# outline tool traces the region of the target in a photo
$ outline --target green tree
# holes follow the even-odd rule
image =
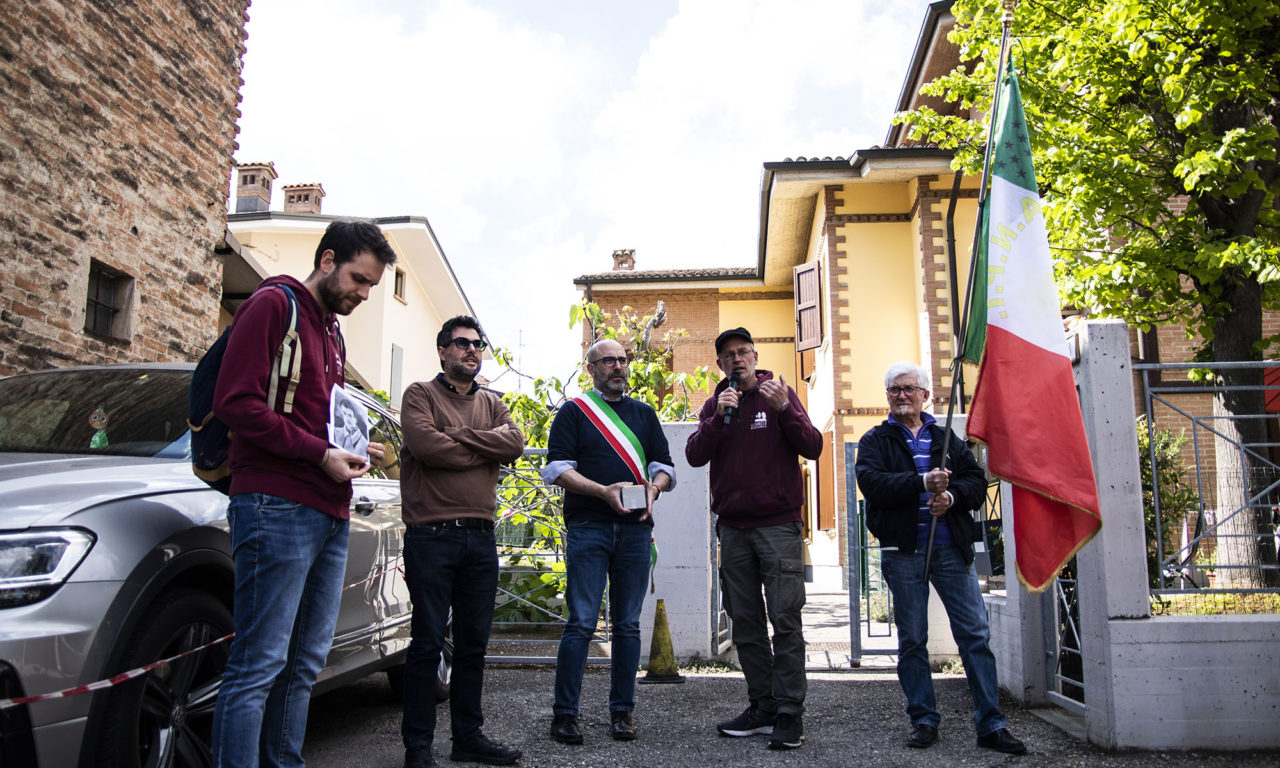
[[[1204,340],[1197,359],[1219,361],[1258,361],[1279,339],[1263,335],[1262,312],[1280,308],[1280,62],[1280,17],[1274,0],[1027,0],[1017,6],[1011,48],[1019,76],[1051,240],[1056,246],[1056,275],[1065,300],[1096,314],[1123,318],[1143,329],[1165,322],[1185,322],[1190,336]],[[966,64],[926,85],[925,92],[960,103],[963,112],[989,109],[1001,34],[1000,9],[996,0],[956,0],[953,9],[957,22],[952,35]],[[1244,508],[1250,494],[1247,466],[1227,467],[1239,444],[1263,442],[1262,421],[1235,418],[1262,412],[1260,369],[1239,369],[1221,374],[1218,383],[1256,388],[1217,391],[1214,407],[1221,438],[1217,439],[1219,514]],[[976,174],[981,167],[986,125],[923,108],[896,118],[912,127],[912,137],[956,149],[956,165]],[[1246,510],[1222,522],[1221,556],[1235,565],[1276,561],[1269,536],[1258,537],[1257,520]],[[1247,567],[1228,571],[1239,586],[1259,586],[1259,570]]]
[[[1182,527],[1187,515],[1197,508],[1198,493],[1185,477],[1186,469],[1180,452],[1188,441],[1186,437],[1158,428],[1150,433],[1145,416],[1139,416],[1136,422],[1146,535],[1149,587],[1156,588],[1163,586],[1160,580],[1163,560],[1178,563],[1190,559],[1193,552],[1178,552]],[[1156,498],[1159,502],[1159,540],[1157,540]]]

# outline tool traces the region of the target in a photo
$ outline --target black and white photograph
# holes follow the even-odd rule
[[[365,409],[341,388],[334,386],[331,391],[330,406],[330,422],[328,426],[329,437],[331,444],[355,454],[363,456],[367,453],[369,427]]]

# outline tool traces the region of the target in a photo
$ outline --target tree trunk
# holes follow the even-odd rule
[[[1221,369],[1218,383],[1230,387],[1250,387],[1246,390],[1218,392],[1214,398],[1213,427],[1220,435],[1215,437],[1217,541],[1217,584],[1234,589],[1263,587],[1266,581],[1261,565],[1275,562],[1274,543],[1271,536],[1269,514],[1263,529],[1259,507],[1249,501],[1266,487],[1269,463],[1254,456],[1266,451],[1257,445],[1265,441],[1265,424],[1255,417],[1264,413],[1261,368]],[[1219,321],[1209,348],[1214,362],[1261,360],[1252,343],[1262,337],[1261,289],[1256,281],[1247,279],[1235,283],[1226,296],[1232,310]]]

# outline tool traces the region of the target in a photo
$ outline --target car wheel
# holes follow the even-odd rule
[[[98,746],[96,765],[114,768],[161,768],[212,765],[211,733],[214,707],[229,652],[229,642],[191,653],[112,689]],[[232,615],[222,603],[207,593],[184,589],[166,593],[149,609],[126,647],[121,672],[191,651],[232,632]]]
[[[448,700],[451,690],[451,679],[453,663],[453,640],[450,612],[450,618],[446,624],[445,635],[443,642],[440,661],[438,665],[435,681],[436,698],[437,704]],[[405,666],[402,664],[386,669],[387,678],[393,693],[397,700],[403,700]]]

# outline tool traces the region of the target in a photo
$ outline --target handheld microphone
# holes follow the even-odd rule
[[[731,373],[728,384],[728,388],[739,391],[739,373],[735,371]],[[736,414],[737,407],[726,407],[724,410],[724,424],[728,425],[731,421],[732,417]]]

